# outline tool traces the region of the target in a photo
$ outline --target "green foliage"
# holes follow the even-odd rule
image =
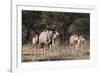
[[[89,29],[90,25],[89,26],[90,22],[89,24],[89,18],[87,17],[83,18],[79,18],[74,21],[70,26],[68,30],[69,33],[74,32],[85,32],[83,31],[89,32],[90,28]]]

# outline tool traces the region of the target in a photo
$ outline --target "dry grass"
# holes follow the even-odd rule
[[[67,46],[63,48],[58,48],[60,47],[56,48],[58,47],[54,48],[54,46],[52,49],[42,48],[36,48],[38,49],[35,48],[33,49],[31,44],[24,45],[22,49],[22,62],[26,62],[39,61],[46,61],[51,60],[49,61],[60,60],[74,60],[89,59],[90,57],[90,50],[88,45],[90,44],[86,43],[83,45],[83,48],[79,48],[78,52],[75,48],[70,49],[69,46]]]

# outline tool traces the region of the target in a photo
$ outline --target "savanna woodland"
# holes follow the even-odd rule
[[[42,61],[48,61],[61,60],[65,60],[88,59],[90,58],[90,46],[89,48],[90,40],[90,14],[88,13],[81,13],[63,12],[56,12],[40,11],[22,10],[22,62]],[[54,42],[56,46],[52,46],[51,48],[44,46],[41,47],[41,44],[38,43],[42,41],[40,40],[39,40],[41,33],[45,31],[56,31],[60,34],[59,35]],[[84,44],[82,41],[82,47],[78,47],[78,51],[75,47],[76,46],[78,41],[73,39],[71,39],[74,43],[72,47],[70,45],[70,37],[73,35],[75,35],[79,37],[80,35],[84,37],[85,41]],[[32,42],[32,41],[35,36],[36,38],[36,33],[38,36],[38,41],[34,46]],[[46,37],[44,34],[44,38]],[[81,43],[77,44],[80,45],[80,44]],[[79,38],[78,39],[80,42]],[[48,38],[47,40],[49,40]],[[44,44],[45,46],[45,43]]]

